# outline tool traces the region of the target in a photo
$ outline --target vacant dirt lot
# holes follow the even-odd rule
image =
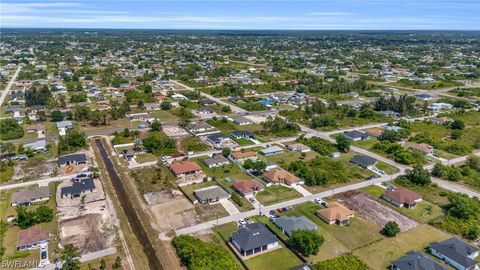
[[[67,244],[73,244],[79,248],[80,253],[84,254],[101,250],[107,248],[113,240],[113,236],[108,236],[102,225],[102,214],[88,214],[81,216],[65,220],[60,222],[60,231],[61,241],[60,243],[63,247]]]
[[[158,226],[158,230],[163,231],[169,231],[173,229],[186,227],[187,226],[194,225],[197,219],[196,217],[197,215],[193,204],[189,200],[184,197],[178,199],[163,203],[151,206],[150,211],[152,212]]]
[[[28,159],[24,161],[20,161],[15,163],[14,168],[14,174],[11,181],[17,181],[21,182],[25,181],[36,180],[43,177],[47,177],[51,176],[54,172],[54,167],[57,167],[55,159],[49,158],[41,159],[37,159],[31,158],[33,159]]]
[[[398,224],[402,232],[409,230],[416,227],[418,223],[402,215],[389,207],[385,206],[364,194],[354,191],[350,191],[337,195],[336,197],[342,200],[345,205],[366,220],[373,222],[382,227],[389,221],[396,221]]]
[[[190,135],[187,131],[175,125],[165,125],[161,127],[163,131],[168,137],[185,137]]]

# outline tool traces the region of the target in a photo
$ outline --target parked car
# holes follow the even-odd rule
[[[283,209],[281,208],[279,208],[278,207],[277,212],[282,213],[283,213]]]
[[[255,199],[253,198],[249,198],[249,200],[251,203],[255,203]]]
[[[275,210],[271,210],[270,212],[269,210],[269,214],[272,216],[276,216],[276,214]]]
[[[324,201],[322,201],[321,204],[323,207],[328,207],[328,203]]]
[[[282,209],[283,212],[287,212],[288,210],[289,209],[285,207],[283,208]]]
[[[42,250],[44,251],[41,251],[41,258],[42,260],[47,258],[47,254],[46,250]]]
[[[247,223],[248,222],[244,219],[240,219],[239,222],[240,225],[245,226]]]
[[[389,191],[394,191],[395,189],[395,187],[393,186],[388,186],[387,189]]]

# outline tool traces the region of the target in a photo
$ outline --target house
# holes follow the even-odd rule
[[[373,128],[369,129],[365,130],[365,131],[368,135],[376,138],[379,138],[383,135],[384,131],[382,129],[378,128]]]
[[[453,105],[448,103],[432,103],[432,104],[428,106],[428,109],[435,111],[444,110],[452,109],[453,107]]]
[[[239,130],[241,131],[233,131],[231,136],[237,139],[242,139],[240,138],[249,139],[255,139],[255,135],[252,133],[248,131],[243,131]]]
[[[295,185],[301,184],[304,182],[301,179],[287,171],[280,168],[274,168],[264,173],[264,177],[269,181],[276,184],[282,183],[290,186]]]
[[[11,197],[11,205],[14,206],[22,205],[23,206],[28,206],[32,204],[37,202],[48,201],[50,196],[51,196],[50,192],[50,188],[47,186],[43,187],[38,187],[30,189],[23,189],[19,191],[12,194]]]
[[[252,151],[248,151],[244,152],[240,151],[235,151],[231,153],[231,155],[232,159],[241,164],[242,164],[247,160],[257,161],[258,160],[257,155],[257,153]]]
[[[126,116],[130,122],[139,121],[143,122],[152,123],[157,119],[148,113],[134,113],[132,114],[126,114]]]
[[[382,196],[383,199],[393,204],[398,207],[413,208],[415,208],[417,203],[421,201],[422,197],[418,194],[408,189],[404,188],[397,188],[394,190],[385,192]]]
[[[231,195],[222,188],[218,186],[214,185],[215,186],[211,186],[194,190],[193,194],[200,204],[213,203],[217,202],[220,200],[224,199],[228,199]]]
[[[234,181],[232,184],[232,188],[242,196],[244,197],[253,196],[255,192],[256,192],[260,191],[264,189],[264,186],[256,180],[254,179],[249,179],[251,180],[241,181]]]
[[[81,165],[86,164],[87,159],[85,154],[84,153],[80,153],[78,154],[72,154],[61,156],[58,159],[58,163],[60,167],[63,167],[75,165]]]
[[[221,149],[225,147],[225,144],[230,143],[234,143],[230,138],[225,135],[220,133],[215,133],[217,134],[213,134],[206,136],[206,142],[213,146],[213,147],[217,149]]]
[[[24,150],[25,149],[29,149],[34,152],[37,153],[47,152],[48,151],[47,147],[47,143],[46,140],[40,140],[38,141],[37,141],[23,145]]]
[[[218,132],[218,130],[214,127],[204,122],[192,122],[187,126],[187,130],[194,134],[197,134],[209,132]]]
[[[325,222],[330,225],[336,223],[343,226],[348,224],[350,219],[354,216],[354,212],[337,202],[334,202],[329,204],[328,208],[322,209],[317,211],[317,216]]]
[[[479,249],[474,246],[462,241],[455,237],[449,239],[442,242],[434,242],[430,244],[429,249],[432,255],[433,255],[444,261],[448,264],[459,270],[479,270],[480,268],[474,259],[479,255]]]
[[[415,94],[412,96],[416,97],[416,98],[421,100],[424,101],[432,100],[434,98],[431,95],[422,93],[418,93],[420,94]]]
[[[178,100],[187,100],[189,99],[185,96],[181,94],[176,93],[172,95],[171,98]]]
[[[353,141],[365,140],[368,139],[369,135],[367,133],[358,131],[356,130],[352,130],[354,131],[350,131],[344,132],[344,133],[346,137]]]
[[[152,111],[159,110],[161,107],[161,103],[145,103],[144,106],[147,111]]]
[[[131,149],[123,149],[122,152],[123,157],[127,159],[129,161],[130,161],[134,158],[135,152]]]
[[[284,233],[288,236],[291,237],[294,231],[301,230],[305,230],[316,231],[317,229],[317,225],[313,222],[304,216],[284,216],[278,218],[274,221],[275,225]]]
[[[376,159],[369,156],[363,155],[356,155],[349,161],[352,163],[363,168],[364,168],[368,169],[373,168],[378,161]]]
[[[71,121],[67,120],[63,121],[60,121],[56,123],[57,128],[60,136],[64,136],[66,135],[66,131],[73,128],[73,125]]]
[[[36,248],[40,247],[40,245],[48,243],[49,239],[49,233],[47,232],[43,232],[41,231],[41,227],[40,225],[36,225],[27,229],[21,230],[18,233],[17,243],[17,247],[16,245],[17,250],[27,250]]]
[[[275,145],[261,150],[260,149],[260,153],[265,156],[269,156],[279,154],[284,152],[284,150],[280,147]]]
[[[430,121],[435,124],[440,125],[446,125],[454,121],[452,120],[454,119],[447,117],[438,117],[434,118],[431,118]]]
[[[390,131],[399,132],[401,129],[402,131],[402,128],[398,126],[390,126],[388,125],[383,127],[385,131],[386,130]]]
[[[291,151],[296,151],[302,153],[306,153],[311,151],[311,148],[307,146],[300,143],[295,143],[287,146],[287,148]]]
[[[239,125],[239,126],[252,124],[252,121],[244,117],[240,116],[238,116],[232,117],[234,116],[230,117],[235,124]]]
[[[419,152],[426,155],[432,155],[434,154],[434,150],[433,146],[430,145],[425,143],[417,143],[409,142],[407,145],[409,149]]]
[[[209,99],[202,99],[204,100],[200,100],[197,102],[203,106],[209,106],[218,104],[214,101]]]
[[[419,252],[409,251],[406,255],[397,260],[392,262],[390,269],[393,270],[447,270],[447,268],[434,261],[430,258],[423,254]]]
[[[94,192],[95,188],[95,184],[93,178],[89,177],[90,178],[81,179],[77,181],[73,182],[71,186],[66,186],[61,188],[61,198],[67,197],[74,198],[78,198],[87,194],[90,193]]]
[[[201,107],[199,108],[194,111],[195,113],[196,114],[202,116],[210,115],[214,114],[214,112],[211,108],[205,107]]]
[[[209,159],[206,159],[203,161],[205,165],[210,168],[218,167],[222,166],[227,165],[229,164],[229,160],[223,156],[222,155],[218,155],[214,157]]]
[[[248,224],[240,228],[231,235],[231,241],[238,253],[242,256],[249,256],[255,254],[266,252],[279,247],[278,238],[271,232],[260,222],[256,222],[254,223]]]
[[[197,163],[190,161],[185,161],[181,163],[179,162],[175,162],[171,163],[169,167],[173,174],[177,177],[183,177],[191,175],[194,175],[201,172],[201,168]]]
[[[236,103],[244,101],[239,97],[230,97],[229,100],[231,102],[236,104]]]

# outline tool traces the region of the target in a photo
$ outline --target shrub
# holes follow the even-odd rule
[[[382,230],[382,232],[385,236],[389,237],[393,237],[397,235],[400,231],[399,225],[394,221],[390,221],[388,222],[387,222]]]
[[[289,240],[289,244],[295,249],[303,254],[308,256],[317,254],[321,245],[323,244],[324,238],[315,231],[304,230],[293,231],[292,236]]]
[[[24,132],[23,128],[19,125],[17,121],[13,119],[3,119],[1,120],[0,121],[0,139],[4,140],[8,140],[17,139],[23,137],[24,133]]]

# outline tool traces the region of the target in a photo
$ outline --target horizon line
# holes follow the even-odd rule
[[[466,32],[469,31],[471,32],[480,31],[480,28],[476,29],[410,29],[368,29],[290,29],[286,28],[270,29],[240,28],[174,28],[135,28],[111,27],[113,28],[105,27],[106,28],[100,27],[8,27],[4,27],[0,26],[0,30],[3,29],[41,29],[64,30],[70,30],[68,29],[77,30],[159,30],[182,31],[462,31]]]

